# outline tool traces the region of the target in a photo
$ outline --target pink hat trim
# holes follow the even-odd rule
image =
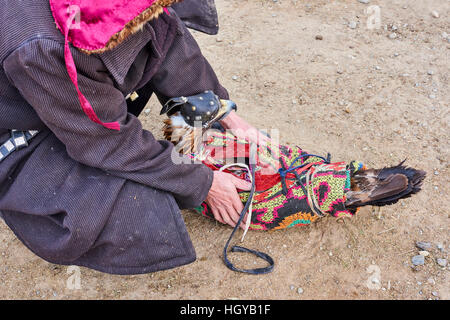
[[[65,39],[64,50],[65,63],[68,74],[77,92],[79,102],[84,112],[92,121],[112,130],[120,130],[120,124],[116,122],[105,123],[100,120],[89,102],[79,89],[76,67],[69,46],[70,41],[75,47],[88,50],[94,50],[104,48],[112,36],[124,28],[126,24],[152,5],[156,0],[110,0],[106,3],[102,1],[94,0],[50,0],[50,5],[53,16],[58,27],[63,34]],[[72,28],[74,16],[69,11],[72,6],[79,9],[80,18],[78,30]],[[168,14],[167,8],[163,10]]]

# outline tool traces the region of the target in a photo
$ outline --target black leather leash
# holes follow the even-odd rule
[[[227,255],[228,247],[235,233],[241,224],[244,217],[249,208],[252,201],[255,190],[255,179],[256,151],[251,149],[250,154],[251,154],[249,167],[252,178],[252,184],[250,192],[249,197],[241,213],[240,212],[240,217],[230,236],[225,245],[223,253],[223,257],[225,265],[230,269],[234,271],[245,273],[254,274],[264,274],[272,272],[274,268],[274,261],[268,254],[239,246],[234,246],[231,248],[231,252],[242,252],[251,253],[264,260],[268,262],[269,266],[261,268],[249,269],[241,269],[234,266],[228,259]],[[252,218],[249,215],[248,219]]]

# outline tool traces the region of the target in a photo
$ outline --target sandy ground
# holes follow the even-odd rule
[[[249,232],[244,245],[269,253],[276,261],[274,273],[258,276],[246,275],[229,271],[221,261],[221,250],[232,229],[187,211],[183,212],[187,227],[197,252],[198,260],[187,266],[152,274],[132,276],[112,276],[80,267],[80,289],[70,285],[78,271],[47,263],[29,252],[4,224],[0,222],[0,298],[7,299],[325,299],[450,299],[449,267],[440,267],[435,259],[448,258],[449,240],[449,65],[449,15],[450,3],[446,0],[372,0],[368,6],[355,0],[296,0],[217,0],[221,29],[216,37],[193,32],[204,53],[238,106],[240,115],[259,128],[279,130],[281,143],[301,145],[305,150],[320,154],[331,153],[334,160],[347,161],[359,159],[374,167],[396,164],[406,158],[409,165],[427,170],[428,174],[421,194],[380,210],[371,207],[365,208],[355,218],[342,221],[327,217],[309,227],[303,227],[269,233]],[[162,125],[157,101],[153,99],[149,102],[150,114],[141,116],[144,126],[159,136]],[[432,246],[423,266],[412,268],[411,258],[419,253],[415,241],[428,241]],[[378,4],[381,16],[381,29],[368,29],[366,7]],[[247,267],[255,266],[253,256],[233,256],[234,262]],[[433,17],[433,9],[440,17]]]

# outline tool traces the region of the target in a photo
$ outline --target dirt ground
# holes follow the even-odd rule
[[[408,165],[426,170],[428,174],[420,194],[380,210],[370,207],[365,208],[354,218],[341,221],[328,217],[310,226],[269,233],[250,231],[243,245],[269,253],[277,264],[272,274],[256,276],[232,272],[223,265],[221,254],[231,228],[202,217],[191,211],[182,212],[197,254],[197,261],[187,266],[152,274],[129,276],[114,276],[80,267],[80,288],[69,285],[77,273],[65,266],[58,266],[45,262],[28,251],[4,224],[0,222],[0,299],[450,299],[449,266],[439,266],[436,259],[448,259],[449,240],[449,90],[450,4],[448,0],[373,0],[367,5],[355,0],[217,0],[221,31],[216,37],[193,32],[203,51],[239,108],[240,115],[259,128],[279,130],[281,143],[301,146],[306,150],[319,154],[332,153],[332,159],[341,161],[362,160],[369,167],[393,165],[406,158]],[[148,106],[150,111],[141,117],[145,127],[161,138],[162,119],[159,115],[160,105],[153,97]],[[426,241],[432,245],[424,265],[412,268],[412,257],[419,254],[415,241]],[[368,28],[367,21],[372,16],[365,11],[371,5],[380,6],[381,28]],[[231,255],[234,262],[244,267],[256,266],[253,256]]]

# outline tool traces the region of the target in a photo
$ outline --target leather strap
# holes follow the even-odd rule
[[[227,255],[228,247],[235,233],[241,224],[242,221],[249,208],[250,205],[253,200],[253,196],[255,191],[255,176],[256,154],[256,145],[252,144],[250,148],[250,162],[249,166],[252,179],[252,185],[248,199],[241,213],[240,212],[240,217],[230,236],[225,245],[223,252],[223,257],[225,265],[230,269],[234,271],[245,273],[254,274],[264,274],[272,272],[274,268],[274,260],[268,254],[239,246],[234,246],[231,248],[231,252],[240,252],[251,253],[264,260],[270,264],[267,267],[251,269],[241,269],[234,266],[228,259]],[[250,215],[248,218],[251,219]]]

